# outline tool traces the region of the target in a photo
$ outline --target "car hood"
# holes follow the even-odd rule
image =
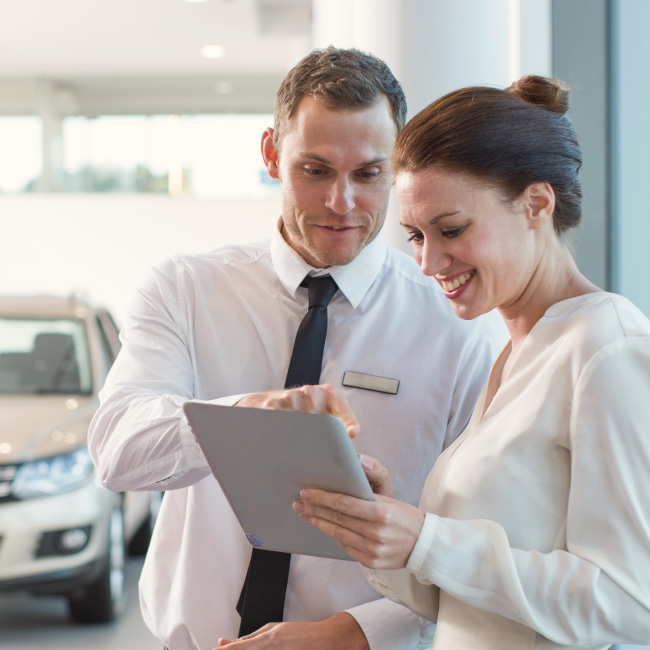
[[[89,423],[98,405],[97,397],[90,397],[62,395],[12,395],[0,397],[0,464],[23,462],[56,455],[71,451],[86,443]]]

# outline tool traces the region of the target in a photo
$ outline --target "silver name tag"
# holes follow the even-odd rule
[[[398,392],[400,380],[371,375],[352,371],[346,371],[343,377],[342,386],[351,387],[379,392],[396,395]]]

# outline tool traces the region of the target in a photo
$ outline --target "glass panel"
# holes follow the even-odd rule
[[[263,130],[273,123],[273,115],[228,115],[101,116],[97,118],[71,117],[64,121],[64,165],[68,191],[93,192],[158,192],[179,196],[186,195],[203,198],[236,199],[266,198],[279,192],[279,183],[268,177],[260,153],[260,141]]]
[[[83,322],[70,319],[59,319],[53,320],[0,318],[0,394],[34,393],[43,394],[55,393],[90,394],[92,386],[88,346]]]
[[[0,117],[0,172],[0,193],[19,193],[36,191],[38,180],[41,174],[43,162],[42,151],[42,122],[38,117]]]

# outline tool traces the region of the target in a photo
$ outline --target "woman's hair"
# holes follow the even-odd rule
[[[398,137],[393,157],[395,172],[414,172],[433,166],[451,171],[467,173],[497,188],[510,201],[517,199],[531,183],[548,181],[555,193],[556,203],[553,217],[555,230],[558,235],[580,224],[582,192],[579,178],[582,156],[576,134],[567,116],[570,90],[562,81],[536,76],[525,76],[505,90],[486,87],[469,87],[447,94],[430,105],[408,122]]]

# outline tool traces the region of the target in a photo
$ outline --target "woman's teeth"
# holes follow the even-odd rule
[[[459,287],[463,285],[473,276],[474,272],[470,271],[460,276],[449,282],[441,281],[441,284],[445,292],[449,293],[455,290]]]

